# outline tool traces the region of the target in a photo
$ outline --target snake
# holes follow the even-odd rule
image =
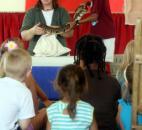
[[[92,6],[91,5],[91,3],[92,2],[88,1],[86,2],[85,2],[79,5],[75,11],[75,13],[73,17],[73,22],[75,23],[73,27],[71,28],[70,27],[70,23],[68,23],[62,26],[48,26],[45,24],[40,23],[39,27],[43,28],[45,32],[46,33],[51,35],[52,34],[61,34],[67,32],[68,30],[74,28],[75,25],[76,27],[76,25],[81,18],[88,12],[88,7]]]
[[[43,28],[45,32],[46,33],[50,35],[53,34],[61,34],[67,32],[68,29],[70,29],[70,24],[66,24],[62,26],[47,26],[46,24],[42,24],[40,23],[39,27]]]
[[[88,7],[91,7],[91,2],[89,1],[81,4],[80,3],[80,7],[79,5],[78,7],[75,11],[75,13],[73,17],[74,22],[75,21],[79,21],[88,11]]]

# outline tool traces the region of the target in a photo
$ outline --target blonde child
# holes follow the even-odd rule
[[[36,115],[32,120],[32,124],[34,129],[35,130],[43,129],[46,125],[46,112],[45,108],[39,110],[38,108],[39,106],[39,99],[43,102],[46,107],[51,104],[51,101],[48,100],[48,98],[42,90],[38,85],[34,79],[32,75],[32,73],[30,73],[26,78],[24,82],[26,83],[26,85],[30,90],[31,91],[34,104],[34,107]],[[6,52],[10,52],[18,48],[22,48],[23,50],[24,46],[23,42],[19,38],[15,37],[15,38],[8,39],[3,42],[1,46],[0,51],[1,56]]]
[[[117,72],[116,77],[121,86],[122,92],[123,90],[123,88],[125,85],[124,73],[123,75],[124,71],[129,64],[133,63],[134,59],[134,40],[130,40],[127,45],[124,51],[123,57],[123,61],[122,64]]]
[[[31,93],[27,87],[25,86],[24,81],[31,71],[31,58],[29,54],[24,50],[20,49],[15,49],[14,51],[8,52],[4,54],[1,60],[0,69],[1,69],[4,76],[5,77],[0,78],[0,129],[3,130],[15,130],[19,127],[23,130],[27,129],[29,127],[31,120],[35,115],[34,111],[34,107]]]
[[[132,128],[132,95],[133,91],[132,89],[133,73],[133,55],[132,51],[134,46],[134,41],[132,41],[128,43],[125,50],[124,57],[125,55],[125,61],[123,62],[128,64],[125,64],[125,70],[124,68],[122,75],[123,73],[124,82],[122,88],[123,86],[122,93],[122,99],[119,100],[120,117],[121,123],[122,121],[122,125],[124,129],[125,130],[131,130]],[[137,117],[137,123],[140,125],[142,125],[142,114],[138,114]],[[126,55],[128,60],[126,62]]]

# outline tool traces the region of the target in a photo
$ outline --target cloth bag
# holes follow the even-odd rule
[[[35,56],[54,56],[52,57],[56,56],[59,56],[67,53],[71,51],[69,48],[65,47],[60,43],[56,37],[56,35],[42,35],[37,42],[37,43],[33,51],[35,54]]]

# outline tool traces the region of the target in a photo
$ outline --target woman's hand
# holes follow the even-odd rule
[[[37,24],[31,28],[31,33],[32,31],[33,35],[41,35],[45,34],[45,29],[41,27],[40,28],[40,23]]]
[[[27,30],[25,30],[21,32],[21,36],[23,40],[28,41],[32,39],[35,35],[41,35],[45,34],[45,29],[41,27],[40,28],[40,23],[39,23],[35,25],[31,28]]]

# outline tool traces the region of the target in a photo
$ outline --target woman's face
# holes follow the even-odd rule
[[[44,5],[52,5],[52,0],[41,0],[41,3]]]

